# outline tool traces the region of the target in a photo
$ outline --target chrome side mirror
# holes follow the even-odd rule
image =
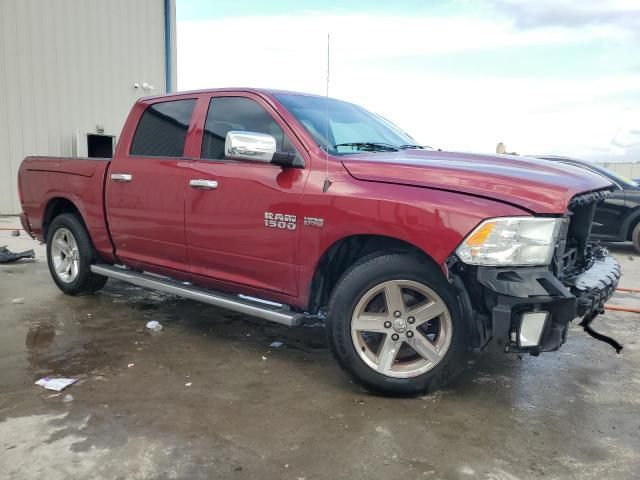
[[[225,158],[240,160],[246,160],[267,163],[272,163],[273,155],[276,151],[276,141],[274,137],[270,135],[261,133],[242,131],[230,131],[226,134],[225,143]]]

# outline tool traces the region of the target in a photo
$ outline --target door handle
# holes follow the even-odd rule
[[[112,173],[110,177],[112,181],[121,182],[129,182],[133,179],[131,174],[121,173]]]
[[[191,187],[201,189],[216,189],[218,186],[218,182],[214,180],[196,179],[192,179],[189,183]]]

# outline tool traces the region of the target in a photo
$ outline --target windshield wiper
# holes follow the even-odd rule
[[[401,150],[410,149],[428,149],[433,150],[433,148],[429,146],[416,145],[412,144],[404,144],[396,147]]]
[[[399,151],[399,148],[389,144],[372,142],[352,142],[350,143],[342,143],[334,145],[334,148],[341,147],[353,147],[363,151]]]

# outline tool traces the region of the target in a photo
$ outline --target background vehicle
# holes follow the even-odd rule
[[[595,205],[606,196],[611,184],[601,176],[578,168],[567,178],[566,167],[531,158],[435,152],[416,145],[410,137],[389,122],[353,104],[316,96],[276,91],[227,89],[184,93],[140,100],[133,108],[124,127],[113,160],[31,157],[23,161],[18,175],[25,230],[46,241],[49,267],[57,287],[71,296],[101,289],[108,277],[202,301],[292,326],[314,317],[326,319],[328,342],[339,364],[368,389],[388,394],[414,394],[434,389],[454,376],[463,364],[464,352],[481,349],[494,337],[509,351],[537,353],[558,349],[566,339],[568,322],[579,316],[588,325],[614,291],[620,275],[618,263],[588,240]]]
[[[607,169],[585,161],[568,157],[554,156],[538,156],[540,158],[580,167],[603,176],[609,180],[615,188],[611,195],[597,206],[591,234],[591,239],[612,242],[619,242],[632,241],[635,249],[640,253],[640,187],[634,180],[626,179]]]

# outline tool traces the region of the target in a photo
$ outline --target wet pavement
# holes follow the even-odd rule
[[[310,479],[465,478],[511,479],[526,478],[636,478],[640,473],[640,315],[610,311],[593,325],[626,345],[621,355],[573,327],[567,344],[559,351],[538,357],[506,355],[494,348],[472,356],[462,376],[445,390],[417,399],[391,399],[370,395],[354,384],[340,371],[329,353],[321,326],[290,329],[168,295],[150,292],[111,280],[98,295],[73,298],[62,295],[49,278],[41,245],[35,260],[0,267],[0,479],[99,479]],[[612,248],[624,267],[623,286],[640,288],[640,259],[628,245]],[[69,376],[80,380],[59,395],[32,384],[44,375]],[[0,231],[0,245],[8,244],[13,251],[34,248],[35,242]],[[640,294],[618,293],[611,303],[639,308]],[[148,320],[158,320],[165,328],[153,334],[144,327]],[[15,219],[0,219],[0,228],[15,223]],[[268,347],[272,341],[284,342],[282,347]]]

